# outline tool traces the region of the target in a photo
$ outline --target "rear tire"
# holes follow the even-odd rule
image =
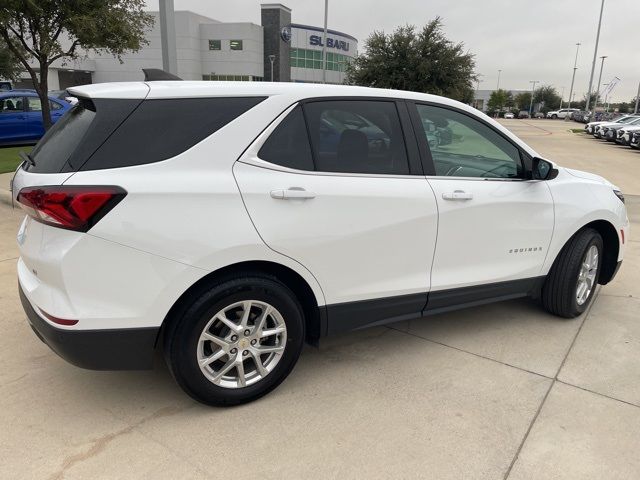
[[[563,248],[554,263],[547,277],[542,290],[542,303],[546,310],[555,315],[566,318],[573,318],[581,314],[587,309],[593,298],[600,275],[603,252],[603,239],[595,229],[588,228],[577,232]]]
[[[193,398],[205,404],[217,406],[231,406],[253,401],[275,389],[289,374],[298,360],[303,346],[305,326],[301,307],[294,294],[288,287],[272,277],[253,274],[225,281],[196,297],[167,330],[164,343],[165,358],[174,377],[183,390]]]

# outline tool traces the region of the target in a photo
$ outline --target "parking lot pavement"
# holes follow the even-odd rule
[[[180,391],[161,362],[150,372],[91,372],[68,365],[41,343],[29,329],[17,297],[15,236],[22,214],[0,203],[0,326],[4,335],[0,354],[0,478],[86,479],[139,478],[330,478],[567,479],[640,478],[637,444],[640,422],[640,242],[632,238],[640,226],[640,196],[627,199],[632,224],[632,237],[622,269],[614,283],[601,288],[589,312],[574,320],[552,318],[530,300],[511,301],[324,339],[319,349],[307,347],[291,376],[276,390],[256,403],[228,409],[214,409],[195,403]],[[595,171],[601,163],[599,142],[563,131],[565,122],[532,121],[511,127],[543,154],[565,165]],[[635,157],[608,145],[602,146],[623,171],[603,170],[606,177],[620,176],[627,194],[640,191]],[[570,163],[576,150],[578,154],[580,165]],[[561,149],[562,137],[569,147]]]
[[[584,124],[571,121],[538,119],[522,120],[507,120],[501,119],[500,123],[511,130],[541,154],[563,166],[587,171],[603,176],[622,189],[625,194],[632,195],[640,195],[640,151],[595,138],[584,133],[572,133],[570,129],[583,129]]]

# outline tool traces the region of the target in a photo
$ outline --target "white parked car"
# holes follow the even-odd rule
[[[546,118],[555,119],[563,119],[572,113],[575,112],[579,111],[579,109],[565,108],[567,109],[560,109],[556,111],[551,111],[546,114]]]
[[[152,82],[96,84],[68,89],[80,102],[45,135],[15,174],[14,195],[27,214],[17,234],[20,256],[17,267],[21,298],[30,323],[37,335],[65,360],[89,369],[151,368],[154,350],[161,350],[177,382],[192,397],[207,404],[230,405],[254,400],[278,386],[294,367],[305,341],[314,344],[323,336],[506,299],[533,296],[554,315],[570,318],[585,312],[598,285],[612,281],[623,258],[629,227],[623,196],[615,186],[597,175],[556,166],[492,119],[459,102],[433,95],[358,87],[278,83]],[[453,131],[452,142],[429,144],[424,124]]]
[[[613,121],[596,121],[587,123],[584,127],[585,132],[589,134],[595,134],[597,129],[602,125],[617,124],[625,124],[631,122],[639,117],[636,115],[625,115]]]
[[[507,113],[505,113],[504,116],[505,119],[514,119],[515,117],[513,113],[509,112]]]

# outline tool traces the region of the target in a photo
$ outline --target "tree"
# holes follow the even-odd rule
[[[20,72],[22,71],[22,67],[19,61],[8,48],[4,45],[0,45],[0,79],[16,80],[19,76]]]
[[[0,0],[0,36],[15,59],[19,61],[22,69],[28,72],[41,101],[44,126],[47,130],[51,126],[50,109],[47,97],[48,87],[48,71],[53,62],[60,60],[64,63],[82,55],[81,49],[107,52],[119,58],[125,51],[138,51],[145,42],[145,30],[152,25],[153,17],[143,11],[145,0]]]
[[[534,97],[534,104],[542,104],[541,111],[546,114],[549,111],[560,107],[561,97],[553,86],[544,85],[535,90]]]
[[[399,27],[391,34],[374,31],[365,41],[364,52],[351,62],[347,70],[347,83],[355,85],[410,90],[446,96],[468,103],[472,102],[474,93],[473,84],[476,80],[474,55],[466,51],[463,43],[455,43],[447,39],[442,31],[442,20],[437,17],[417,32],[414,26]]]
[[[515,100],[515,105],[520,111],[524,110],[528,111],[530,107],[531,99],[531,92],[523,92],[516,95]]]
[[[501,111],[505,107],[511,107],[513,104],[513,97],[512,92],[503,89],[499,89],[492,92],[488,101],[487,105],[489,111]]]

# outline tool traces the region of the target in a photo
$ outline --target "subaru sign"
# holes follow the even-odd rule
[[[345,41],[331,38],[329,36],[326,43],[327,48],[333,48],[338,50],[349,51],[349,43]],[[309,38],[309,44],[313,46],[318,46],[322,47],[323,45],[322,37],[317,35],[311,35]]]

